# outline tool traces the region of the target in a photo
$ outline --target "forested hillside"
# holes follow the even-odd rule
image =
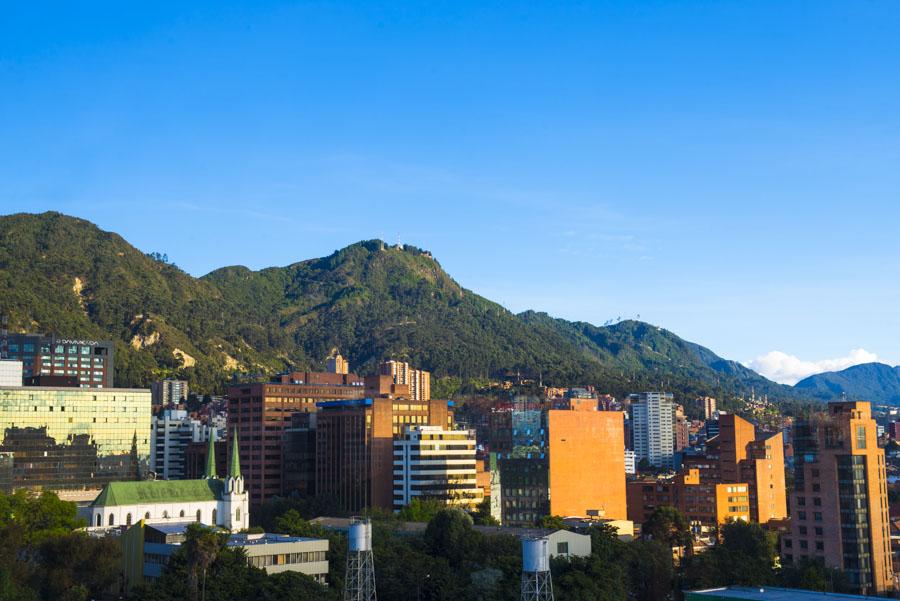
[[[51,332],[110,338],[117,342],[117,385],[145,385],[154,378],[171,375],[187,377],[202,391],[220,390],[233,374],[266,374],[290,367],[320,369],[327,354],[338,348],[360,374],[371,372],[378,361],[389,356],[406,359],[438,376],[455,375],[463,380],[494,377],[509,371],[533,375],[552,385],[594,384],[613,393],[661,387],[687,395],[702,394],[739,395],[753,387],[776,398],[793,398],[795,393],[666,330],[642,322],[628,321],[605,327],[556,319],[534,311],[518,315],[458,285],[429,254],[419,249],[391,247],[378,240],[356,243],[326,257],[255,271],[239,266],[222,268],[196,279],[173,265],[135,249],[117,234],[102,231],[87,221],[54,213],[14,215],[0,218],[0,309],[9,315],[13,331]]]

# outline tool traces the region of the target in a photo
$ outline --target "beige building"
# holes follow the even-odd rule
[[[326,359],[326,372],[330,373],[345,374],[349,374],[349,362],[338,353]]]
[[[879,596],[893,589],[893,577],[884,450],[878,447],[877,427],[868,402],[833,402],[828,405],[827,413],[799,421],[794,429],[795,461],[795,486],[792,494],[790,532],[782,541],[782,556],[786,563],[806,558],[821,559],[828,566],[842,571],[857,592]]]
[[[407,363],[393,360],[389,360],[382,363],[379,370],[381,375],[387,375],[392,376],[395,384],[399,384],[408,385],[410,398],[414,400],[426,401],[431,399],[430,386],[430,372],[413,368]]]

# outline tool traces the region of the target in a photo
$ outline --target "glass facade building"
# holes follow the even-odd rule
[[[44,375],[77,377],[82,387],[89,388],[112,388],[114,372],[114,343],[110,341],[80,340],[34,334],[8,334],[0,343],[5,358],[23,361],[23,377],[27,378]]]
[[[147,470],[149,458],[151,423],[151,396],[149,390],[124,389],[24,387],[0,387],[0,431],[3,437],[0,443],[0,454],[12,456],[11,474],[0,474],[0,482],[9,479],[11,488],[32,488],[65,489],[98,488],[109,481],[134,479]]]

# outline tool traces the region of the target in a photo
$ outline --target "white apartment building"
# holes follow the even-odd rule
[[[474,431],[458,430],[446,430],[438,426],[408,425],[401,437],[394,441],[393,490],[393,507],[397,511],[417,497],[442,500],[448,504],[474,507],[483,500],[483,489],[478,486],[476,480],[476,443]]]
[[[426,401],[431,399],[430,388],[430,372],[410,367],[409,363],[392,360],[381,363],[380,372],[383,375],[389,375],[393,377],[394,384],[408,385],[410,398],[416,400]]]
[[[23,362],[19,360],[2,359],[0,362],[0,386],[5,387],[21,387],[23,384]]]
[[[630,395],[634,449],[637,461],[646,460],[651,466],[664,469],[674,469],[675,462],[674,445],[674,431],[675,407],[673,393],[657,392],[647,392]]]
[[[199,420],[190,418],[186,410],[165,410],[151,422],[150,468],[156,475],[157,479],[170,480],[184,479],[185,473],[185,454],[188,444],[192,442],[207,442],[212,434],[214,441],[219,440],[224,429],[219,429],[202,424]]]
[[[189,394],[189,389],[188,382],[183,380],[163,380],[151,383],[152,404],[155,406],[164,406],[170,404],[177,404],[188,398]]]
[[[636,474],[636,469],[637,463],[636,454],[634,450],[625,449],[625,473],[631,475]]]

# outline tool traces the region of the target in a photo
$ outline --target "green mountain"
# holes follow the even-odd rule
[[[360,373],[372,372],[377,362],[388,356],[405,359],[440,376],[458,376],[463,382],[517,372],[557,385],[592,384],[614,393],[661,387],[683,394],[741,395],[751,390],[787,400],[797,394],[707,350],[647,323],[627,321],[606,327],[557,319],[531,311],[518,315],[458,285],[428,252],[409,247],[391,247],[378,240],[356,243],[326,257],[255,271],[239,266],[221,268],[198,279],[138,250],[114,233],[104,232],[89,222],[55,213],[13,215],[0,218],[0,309],[10,316],[11,330],[60,333],[111,338],[117,342],[117,384],[145,385],[154,378],[171,375],[185,376],[202,390],[221,389],[232,373],[269,373],[289,367],[319,369],[332,349],[339,349]]]
[[[900,404],[900,367],[893,367],[880,363],[868,363],[853,366],[837,372],[827,372],[807,377],[796,384],[795,388],[806,396],[823,400],[841,399],[845,395],[849,400],[860,399],[883,404]]]

